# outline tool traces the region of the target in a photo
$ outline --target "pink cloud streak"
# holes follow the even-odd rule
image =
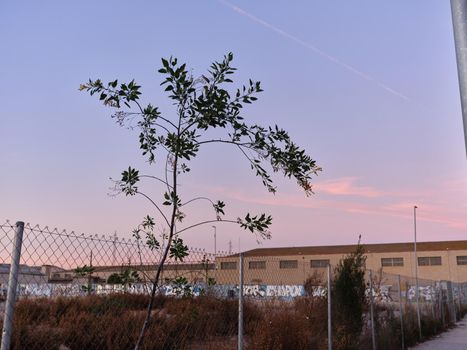
[[[333,179],[319,182],[315,183],[314,188],[317,193],[321,192],[333,195],[352,196],[356,196],[372,198],[384,196],[385,192],[376,189],[371,187],[363,186],[359,186],[354,183],[358,180],[356,177],[343,177],[341,178]]]
[[[458,181],[441,183],[435,190],[421,191],[417,193],[383,191],[372,187],[355,185],[358,179],[354,177],[345,177],[320,182],[314,185],[316,194],[310,198],[299,195],[284,194],[280,193],[274,196],[268,195],[258,195],[220,187],[210,188],[212,192],[243,202],[271,206],[279,206],[297,208],[334,209],[357,214],[384,215],[407,219],[412,217],[411,209],[415,203],[420,206],[418,218],[422,221],[437,223],[454,228],[467,229],[467,214],[461,209],[463,204],[451,199],[454,182],[458,185]],[[345,201],[338,198],[343,196],[354,197],[361,197]]]

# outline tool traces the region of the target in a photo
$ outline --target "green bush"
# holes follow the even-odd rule
[[[365,264],[366,260],[364,248],[359,241],[356,250],[342,259],[335,269],[334,278],[332,284],[333,324],[334,343],[336,349],[356,349],[363,326],[363,314],[366,307],[365,288]]]

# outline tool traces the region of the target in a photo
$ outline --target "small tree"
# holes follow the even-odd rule
[[[126,268],[120,273],[114,273],[109,276],[107,280],[108,285],[109,284],[119,284],[124,286],[125,291],[133,284],[141,282],[141,279],[137,271],[130,268]]]
[[[122,279],[120,273],[114,273],[110,275],[107,280],[107,284],[123,284],[122,281]]]
[[[150,248],[161,250],[161,257],[152,286],[151,299],[147,309],[147,315],[135,348],[139,349],[149,322],[154,298],[164,263],[168,257],[181,260],[188,255],[188,249],[181,237],[182,233],[194,227],[215,222],[233,223],[257,235],[258,239],[270,239],[269,229],[273,217],[265,214],[253,215],[249,213],[242,218],[225,218],[225,205],[223,201],[200,197],[182,200],[179,187],[179,178],[190,171],[189,162],[197,156],[202,147],[214,144],[230,145],[243,154],[256,176],[260,177],[264,186],[272,193],[276,192],[269,170],[264,165],[268,163],[272,172],[281,172],[287,177],[294,178],[307,195],[312,194],[311,176],[321,170],[309,156],[292,141],[287,132],[277,126],[269,127],[247,124],[242,114],[244,106],[257,100],[257,94],[261,92],[260,82],[249,80],[248,84],[231,92],[224,88],[225,84],[232,83],[231,77],[236,69],[230,66],[234,55],[230,52],[223,60],[212,64],[207,74],[195,79],[184,64],[179,64],[177,58],[162,59],[162,68],[158,71],[165,77],[161,84],[174,104],[176,112],[173,117],[163,116],[156,107],[151,104],[144,106],[140,100],[141,87],[133,81],[120,84],[115,80],[105,84],[99,79],[82,84],[79,89],[98,95],[103,104],[116,110],[112,116],[119,125],[139,129],[140,149],[151,165],[159,159],[156,151],[166,152],[161,158],[164,175],[160,177],[150,174],[142,174],[131,166],[122,173],[121,179],[115,182],[116,192],[131,196],[142,196],[154,206],[159,221],[167,226],[167,242],[162,247],[155,233],[156,218],[148,214],[134,233],[137,240],[144,239]],[[183,227],[186,205],[200,200],[209,202],[215,214],[214,218]],[[163,184],[165,190],[160,201],[152,198],[139,188],[141,179],[151,179]]]
[[[363,324],[363,314],[366,303],[365,290],[366,290],[365,277],[365,267],[366,259],[364,247],[360,243],[360,236],[356,250],[342,259],[336,267],[334,278],[332,285],[332,299],[334,307],[334,314],[333,318],[334,322],[335,334],[338,344],[344,349],[355,349],[362,330]]]
[[[87,277],[88,282],[87,285],[83,285],[82,284],[81,289],[89,294],[92,292],[92,273],[93,273],[95,269],[92,265],[92,262],[89,266],[85,265],[84,266],[75,268],[74,271],[77,277]]]

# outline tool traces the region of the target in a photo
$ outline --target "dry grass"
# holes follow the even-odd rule
[[[91,296],[76,298],[38,299],[20,300],[17,304],[14,322],[14,332],[12,342],[12,349],[89,349],[104,349],[121,350],[132,349],[137,337],[144,318],[148,297],[139,295],[120,294],[109,296]],[[157,297],[155,303],[154,316],[143,345],[143,349],[155,349],[232,350],[237,347],[238,305],[236,300],[226,300],[205,296],[196,298],[179,298]],[[276,301],[245,301],[244,322],[246,350],[327,349],[327,299],[307,297],[296,299],[292,302]],[[394,316],[393,310],[383,307],[376,310],[378,322],[376,326],[378,349],[400,349],[400,325],[398,316]],[[406,345],[414,345],[418,340],[418,331],[416,325],[416,314],[413,308],[407,307],[404,313],[405,317],[404,325]],[[425,316],[422,320],[423,334],[426,339],[442,330],[442,321]],[[371,349],[371,336],[367,322],[358,344],[358,349]],[[344,349],[346,343],[334,338],[334,349]]]

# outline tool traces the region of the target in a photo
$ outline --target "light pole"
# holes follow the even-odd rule
[[[416,209],[418,208],[415,204],[414,209],[414,255],[415,269],[416,291],[416,299],[417,317],[419,332],[419,339],[421,339],[422,338],[421,327],[420,310],[419,301],[419,290],[418,273],[418,269],[417,248],[417,237],[416,216]]]
[[[451,0],[451,5],[453,28],[456,57],[458,72],[459,87],[460,91],[462,115],[463,119],[464,134],[466,151],[467,151],[467,50],[466,52],[467,44],[467,0]]]
[[[217,248],[216,237],[216,233],[217,229],[215,225],[212,226],[212,227],[214,230],[214,255],[218,254],[217,253]]]

